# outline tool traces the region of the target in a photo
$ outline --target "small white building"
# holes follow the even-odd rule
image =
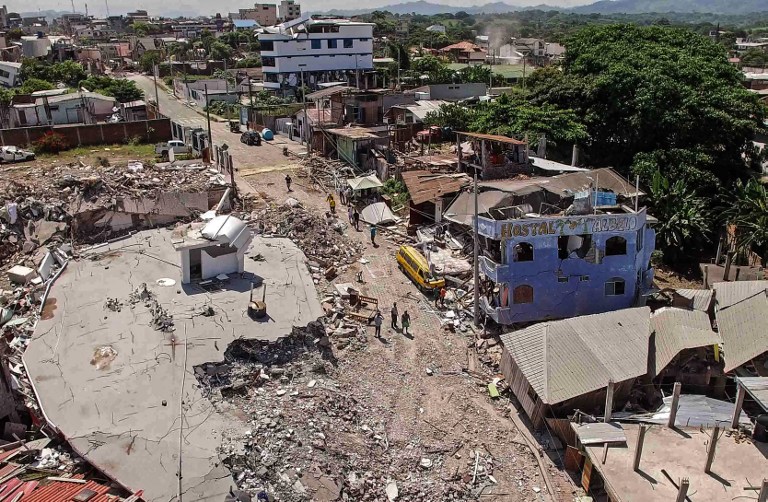
[[[426,32],[427,31],[435,33],[445,34],[446,32],[446,28],[444,25],[438,24],[434,24],[426,28]]]
[[[231,215],[221,215],[215,217],[200,229],[193,224],[180,236],[174,235],[172,242],[175,250],[179,252],[182,278],[182,283],[187,284],[196,280],[206,280],[224,274],[241,273],[245,271],[245,254],[249,247],[252,237],[251,231],[243,221]]]
[[[346,81],[354,81],[357,73],[373,70],[373,23],[354,22],[344,19],[310,19],[306,15],[300,19],[269,28],[259,35],[265,89],[278,90],[299,87],[303,75],[305,85],[315,89],[319,83]]]
[[[22,64],[14,62],[8,62],[2,61],[0,64],[0,85],[7,87],[16,87],[19,83],[19,75]]]
[[[92,92],[80,92],[53,96],[44,96],[36,97],[33,103],[21,103],[13,104],[10,117],[12,127],[23,127],[43,125],[93,124],[106,121],[115,111],[117,102],[115,98]]]

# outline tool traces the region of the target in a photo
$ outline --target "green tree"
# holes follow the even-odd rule
[[[85,69],[81,64],[71,60],[68,60],[52,65],[52,74],[54,81],[62,82],[71,87],[76,87],[80,81],[87,77],[87,73]]]
[[[668,264],[690,263],[696,261],[700,253],[708,242],[712,231],[712,215],[707,200],[697,195],[683,180],[678,178],[672,183],[659,172],[655,172],[652,182],[649,201],[651,212],[659,220],[655,226],[657,247],[662,251],[664,260]]]
[[[216,60],[228,60],[233,56],[234,50],[229,46],[221,42],[216,41],[212,43],[208,52],[211,59]]]
[[[610,165],[625,170],[637,160],[648,160],[637,154],[671,151],[685,151],[711,159],[706,168],[722,181],[732,180],[746,172],[744,157],[751,155],[751,142],[756,132],[763,130],[766,112],[756,95],[743,88],[739,71],[727,62],[725,49],[713,41],[684,29],[658,26],[613,25],[585,27],[566,41],[567,53],[560,73],[551,71],[537,76],[531,89],[533,103],[549,103],[564,109],[571,108],[582,118],[589,134],[584,142],[587,159],[593,165]],[[659,164],[664,176],[672,177],[667,165]],[[703,169],[692,164],[690,170]]]
[[[162,56],[159,52],[155,51],[146,51],[141,56],[139,60],[139,65],[142,70],[146,73],[153,73],[155,65],[158,65],[163,62]]]
[[[440,106],[438,111],[430,112],[424,117],[424,124],[430,126],[434,125],[442,127],[449,127],[455,131],[468,131],[470,122],[474,117],[473,111],[466,107],[455,103],[448,103]]]
[[[148,24],[143,22],[136,22],[132,24],[132,28],[135,34],[140,37],[146,37],[150,32],[150,28]]]
[[[239,60],[235,64],[235,68],[254,68],[262,66],[261,58],[256,55],[252,55]]]
[[[733,190],[728,198],[729,204],[724,213],[726,222],[736,226],[736,250],[738,256],[745,257],[750,251],[758,254],[762,259],[762,265],[768,264],[768,190],[765,185],[753,178],[744,183],[740,179],[736,182]]]
[[[759,48],[750,48],[740,57],[742,66],[753,67],[763,67],[768,61],[768,54],[763,50]]]
[[[50,90],[55,87],[48,81],[35,78],[30,78],[25,80],[19,89],[21,93],[26,94],[30,94],[37,91]]]
[[[80,83],[80,87],[84,88],[90,91],[95,92],[116,98],[121,103],[142,99],[143,93],[136,85],[134,81],[123,79],[116,79],[106,76],[91,75]]]

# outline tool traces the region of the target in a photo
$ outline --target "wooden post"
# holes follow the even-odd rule
[[[647,431],[647,425],[642,424],[644,425],[640,425],[639,432],[636,443],[635,454],[633,468],[634,471],[638,471],[640,463],[644,441],[644,437]]]
[[[603,451],[602,464],[605,464],[607,459],[608,451],[609,447],[609,443],[605,443],[604,446]]]
[[[689,488],[689,479],[684,477],[681,481],[676,500],[676,502],[685,502],[687,496],[687,492]]]
[[[718,437],[720,432],[720,428],[716,425],[713,431],[709,447],[705,468],[705,473],[709,474],[711,471],[711,467],[714,459]]]
[[[762,482],[761,488],[758,497],[758,502],[768,502],[768,479],[763,479]]]
[[[607,388],[605,406],[604,418],[604,422],[607,423],[611,421],[612,415],[612,411],[614,388],[615,384],[614,384],[613,380],[609,380]]]
[[[675,428],[675,423],[676,415],[678,410],[678,406],[681,388],[681,382],[675,382],[673,390],[669,419],[667,424],[669,428]]]
[[[738,429],[739,425],[739,420],[742,409],[746,391],[742,385],[737,378],[737,395],[731,423],[731,428]]]
[[[723,281],[730,281],[729,277],[731,266],[732,258],[730,253],[726,253],[726,255],[724,269]]]

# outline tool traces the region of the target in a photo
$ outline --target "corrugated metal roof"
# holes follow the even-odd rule
[[[431,112],[437,112],[443,104],[447,104],[447,102],[442,100],[419,100],[412,104],[404,104],[394,105],[390,108],[396,108],[405,109],[409,111],[418,119],[423,121],[427,114]]]
[[[721,343],[720,336],[712,330],[710,320],[706,312],[671,308],[662,308],[651,315],[651,328],[654,333],[655,347],[652,345],[649,355],[649,371],[652,376],[659,374],[682,350]]]
[[[610,379],[618,383],[647,373],[648,345],[650,318],[650,308],[641,307],[537,324],[522,330],[506,334],[501,337],[504,346],[543,402],[547,404],[554,404],[606,387]]]
[[[546,189],[554,192],[559,192],[563,195],[572,195],[576,192],[587,189],[591,185],[596,185],[602,189],[607,189],[623,197],[634,197],[637,191],[635,186],[611,168],[601,168],[582,172],[568,173],[549,178],[549,182],[546,186]],[[641,190],[638,195],[646,195]]]
[[[728,307],[734,304],[753,296],[759,292],[768,290],[768,281],[759,280],[757,281],[738,281],[718,282],[713,285],[715,298],[718,308]]]
[[[768,351],[768,298],[765,291],[758,291],[748,298],[738,301],[736,295],[732,291],[724,295],[726,302],[735,302],[727,306],[720,307],[721,291],[716,290],[716,297],[718,304],[716,314],[718,329],[723,342],[725,366],[724,371],[729,372],[756,357]],[[739,283],[725,283],[729,284],[741,284]]]
[[[733,411],[733,403],[714,399],[701,395],[694,395],[680,394],[678,404],[678,409],[675,419],[675,426],[680,427],[712,427],[726,423],[730,423]],[[663,397],[663,403],[656,411],[648,413],[614,413],[614,419],[630,420],[656,424],[667,424],[671,410],[672,396]],[[738,422],[745,424],[751,424],[749,417],[742,411]]]
[[[482,139],[504,143],[510,144],[521,145],[526,145],[527,142],[504,136],[497,135],[463,132],[456,132],[461,136],[478,139]]]
[[[444,212],[445,218],[456,223],[467,225],[472,225],[474,212],[474,199],[473,194],[466,192],[462,192]],[[478,194],[478,214],[487,213],[491,208],[495,207],[503,200],[507,197],[507,193],[500,191],[486,191]]]
[[[432,201],[444,195],[454,193],[459,191],[470,183],[470,178],[464,174],[448,174],[432,173],[428,171],[419,170],[415,171],[406,171],[401,173],[403,181],[407,188],[413,203],[417,205],[428,201]]]
[[[218,241],[229,244],[234,247],[239,249],[248,242],[251,236],[250,230],[244,222],[233,216],[229,215],[221,215],[213,218],[210,222],[206,224],[201,233],[205,238]]]
[[[586,445],[610,443],[622,443],[626,442],[626,438],[625,433],[621,424],[615,423],[607,423],[599,422],[597,423],[591,423],[579,424],[573,423],[572,426],[582,445]]]
[[[43,486],[40,486],[30,494],[23,497],[23,502],[69,502],[75,496],[84,490],[92,490],[97,494],[88,500],[88,502],[113,502],[120,499],[117,497],[109,496],[110,487],[98,483],[94,481],[89,481],[85,483],[80,483],[56,481]]]
[[[764,410],[768,412],[768,377],[737,377],[737,381],[744,387],[752,398],[759,403],[759,404]]]
[[[533,165],[538,168],[546,171],[559,172],[580,172],[589,171],[589,169],[573,166],[538,157],[531,156],[530,159]]]
[[[713,293],[712,289],[678,289],[674,292],[682,297],[691,301],[691,309],[706,312],[708,311],[712,301]]]
[[[324,98],[329,97],[335,94],[344,92],[353,88],[339,83],[339,85],[323,89],[310,93],[306,96],[308,100],[313,101]]]

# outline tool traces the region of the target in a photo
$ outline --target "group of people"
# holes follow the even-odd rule
[[[391,328],[398,331],[398,317],[402,328],[402,333],[405,335],[413,335],[409,332],[410,324],[410,316],[407,310],[404,311],[400,317],[397,307],[397,303],[394,302],[390,312],[391,316]],[[375,334],[376,338],[381,338],[381,326],[383,322],[383,316],[380,310],[377,310],[374,318]]]

